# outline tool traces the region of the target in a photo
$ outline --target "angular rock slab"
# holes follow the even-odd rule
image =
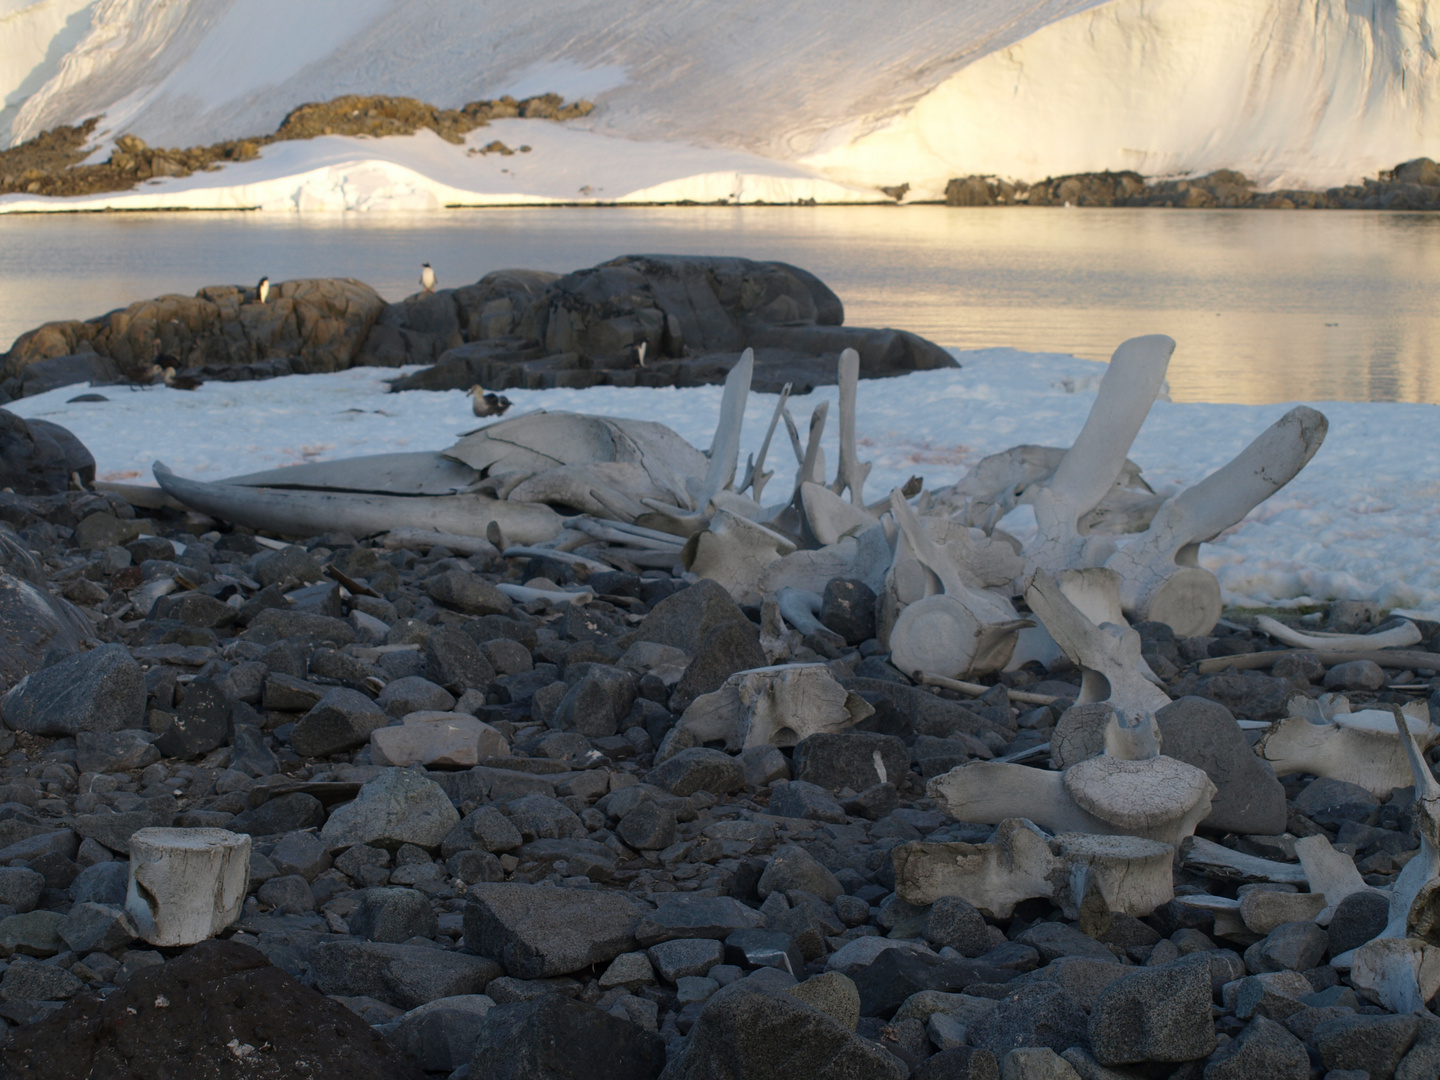
[[[566,889],[517,883],[476,884],[469,890],[464,915],[465,946],[469,951],[498,960],[512,977],[528,979],[565,975],[639,949],[636,932],[641,919],[651,909],[621,893]]]
[[[320,839],[332,853],[361,843],[393,850],[408,842],[427,849],[437,848],[446,835],[460,821],[460,816],[441,787],[418,772],[391,767],[365,784],[355,800],[334,810],[320,832]]]
[[[111,732],[132,728],[143,728],[146,693],[143,672],[124,645],[109,643],[87,653],[79,653],[25,677],[5,695],[0,707],[5,723],[12,729],[47,736],[73,736],[82,731]]]
[[[486,758],[510,756],[509,745],[498,730],[470,715],[422,711],[408,714],[401,725],[379,728],[371,733],[372,760],[377,764],[401,767],[418,764],[426,766],[473,767]]]
[[[251,837],[214,828],[143,828],[130,837],[130,870],[125,907],[143,938],[155,946],[193,945],[210,938],[239,918],[248,887]]]
[[[1211,801],[1211,811],[1200,824],[1219,831],[1250,835],[1276,835],[1284,831],[1286,818],[1285,791],[1269,764],[1255,753],[1225,706],[1199,697],[1183,697],[1155,712],[1165,755],[1204,770],[1218,789]]]

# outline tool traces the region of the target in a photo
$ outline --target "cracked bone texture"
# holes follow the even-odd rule
[[[1397,729],[1395,715],[1387,710],[1364,710],[1357,712],[1332,712],[1328,719],[1318,723],[1305,716],[1291,716],[1273,723],[1255,746],[1258,753],[1270,763],[1277,776],[1306,773],[1356,784],[1380,798],[1387,798],[1394,789],[1415,783],[1406,749]],[[1405,723],[1422,748],[1427,749],[1440,741],[1440,729],[1429,723],[1428,716],[1405,715]]]
[[[189,946],[214,936],[239,918],[249,881],[250,837],[218,828],[141,828],[130,837],[130,871],[125,907],[145,941],[161,946]]]

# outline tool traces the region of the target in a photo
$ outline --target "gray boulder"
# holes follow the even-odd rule
[[[819,897],[827,903],[833,903],[845,891],[834,874],[803,848],[790,843],[777,849],[762,873],[756,890],[763,899],[776,891],[784,893],[794,890],[804,891]]]
[[[635,684],[630,673],[619,668],[596,664],[566,692],[550,722],[550,726],[565,731],[573,731],[589,738],[598,738],[617,734],[621,723],[628,715],[636,697]]]
[[[391,718],[368,697],[358,691],[343,687],[331,688],[292,728],[290,743],[295,752],[307,757],[326,757],[366,745],[373,731],[388,724]]]
[[[411,1010],[398,1018],[388,1032],[388,1041],[398,1049],[412,1056],[426,1072],[447,1073],[469,1063],[473,1055],[479,1032],[477,1021],[495,1006],[495,1002],[483,993],[442,998]]]
[[[501,974],[500,966],[490,959],[432,947],[348,940],[324,942],[310,949],[309,958],[316,985],[323,993],[346,997],[367,996],[407,1011],[441,998],[481,993],[489,982]]]
[[[1087,1045],[1086,1019],[1084,1011],[1074,997],[1058,986],[1049,982],[1022,986],[999,1000],[994,1008],[970,1029],[968,1038],[974,1045],[989,1050],[1000,1060],[1012,1049],[1027,1047],[1048,1047],[1058,1054],[1073,1046]]]
[[[790,1080],[907,1080],[910,1069],[893,1055],[854,1034],[831,1017],[788,993],[759,987],[750,979],[742,979],[720,990],[703,1005],[687,1040],[662,1074],[662,1080]]]
[[[471,952],[498,960],[511,977],[533,979],[568,974],[637,949],[636,928],[648,908],[622,893],[567,889],[518,883],[483,883],[470,888],[464,914],[464,944]]]
[[[25,420],[6,410],[0,408],[0,488],[9,488],[19,495],[32,496],[59,494],[69,491],[71,473],[79,473],[86,486],[94,483],[96,461],[80,440],[60,425],[37,419]]]
[[[0,701],[0,713],[8,727],[32,734],[50,736],[74,736],[80,732],[111,732],[144,727],[146,694],[144,676],[139,665],[122,644],[106,644],[86,653],[76,654],[26,677]]]
[[[487,1011],[480,1020],[469,1075],[472,1080],[654,1080],[665,1066],[666,1043],[656,1034],[594,1006],[551,993],[529,1001],[499,1005]]]
[[[797,743],[793,756],[793,766],[796,778],[836,793],[845,787],[859,793],[879,783],[902,784],[910,768],[910,752],[901,738],[872,732],[852,731],[811,735]]]
[[[1310,1073],[1310,1059],[1304,1043],[1277,1022],[1257,1015],[1238,1036],[1215,1052],[1205,1067],[1204,1080],[1249,1080],[1256,1077],[1264,1077],[1268,1080],[1308,1080]]]
[[[1211,960],[1201,952],[1162,966],[1142,970],[1111,983],[1101,994],[1089,1016],[1088,1030],[1091,1052],[1105,1066],[1143,1062],[1180,1062],[1202,1059],[1215,1050],[1217,1040],[1211,1013]]]
[[[740,762],[719,750],[703,747],[691,747],[676,754],[651,770],[645,777],[645,782],[662,788],[678,796],[685,796],[701,790],[719,795],[732,793],[743,789],[745,785],[744,769]]]
[[[1191,696],[1175,701],[1156,712],[1165,755],[1204,770],[1217,788],[1211,811],[1201,824],[1218,831],[1252,835],[1274,835],[1284,831],[1286,818],[1285,793],[1270,764],[1253,751],[1228,709],[1217,702]]]
[[[332,853],[359,843],[394,850],[407,843],[431,850],[437,849],[446,835],[461,819],[442,787],[417,772],[406,769],[388,768],[364,785],[356,799],[333,810],[320,833],[321,840]]]
[[[427,897],[413,888],[373,888],[365,891],[358,907],[346,920],[352,934],[377,942],[401,943],[415,937],[433,938],[438,933],[438,919]]]

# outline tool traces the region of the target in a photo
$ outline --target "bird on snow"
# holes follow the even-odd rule
[[[436,282],[436,276],[430,264],[426,262],[422,264],[422,270],[420,278],[420,283],[424,291],[429,293],[434,291]]]
[[[166,366],[163,370],[164,382],[167,387],[178,390],[193,391],[203,384],[203,380],[197,377],[178,373],[173,366]]]
[[[262,304],[267,302],[270,289],[270,284],[268,276],[262,276],[256,287],[258,302]]]
[[[476,417],[502,416],[512,405],[508,397],[485,391],[480,385],[473,385],[469,392],[472,403],[472,411]]]

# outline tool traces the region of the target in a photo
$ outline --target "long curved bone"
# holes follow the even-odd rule
[[[1042,571],[1036,571],[1025,588],[1025,600],[1067,657],[1084,671],[1078,704],[1106,700],[1127,714],[1153,713],[1171,702],[1169,698],[1156,684],[1157,680],[1141,656],[1141,638],[1135,630],[1108,623],[1103,627],[1095,624],[1068,598],[1055,578]],[[1102,575],[1113,577],[1113,571],[1092,569],[1085,572],[1091,579],[1100,580]]]
[[[587,603],[594,600],[595,594],[593,590],[587,589],[575,591],[559,589],[552,590],[499,581],[496,585],[497,590],[522,604],[538,602],[548,606],[558,606],[577,603]]]
[[[1269,427],[1230,462],[1159,507],[1147,531],[1108,559],[1105,565],[1121,575],[1120,602],[1136,621],[1156,620],[1170,625],[1179,637],[1208,634],[1218,620],[1222,607],[1219,585],[1213,575],[1197,566],[1198,545],[1240,522],[1255,507],[1285,486],[1311,459],[1323,443],[1329,425],[1323,413],[1299,405]]]
[[[158,461],[152,468],[161,488],[187,506],[246,527],[298,537],[339,530],[363,537],[402,526],[484,537],[490,523],[498,523],[505,536],[514,541],[539,544],[558,535],[564,523],[560,515],[546,505],[500,501],[477,493],[411,497],[324,490],[286,490],[204,482],[182,478]]]
[[[772,439],[793,387],[792,383],[786,382],[782,388],[777,404],[758,454],[748,459],[746,476],[736,490],[743,493],[748,488],[757,502],[761,502],[764,487],[773,476],[773,472],[764,472],[764,466]]]
[[[839,432],[839,464],[836,479],[829,489],[838,495],[849,488],[851,504],[864,508],[863,485],[871,470],[871,463],[861,464],[858,459],[855,428],[857,387],[859,375],[859,356],[856,350],[847,348],[841,352],[838,363],[839,403],[840,409]]]
[[[939,582],[942,592],[910,603],[900,611],[889,634],[892,663],[904,672],[922,671],[953,678],[987,673],[1003,667],[1013,653],[1017,631],[1034,623],[1021,618],[1007,599],[965,584],[950,557],[941,551],[898,490],[891,494],[891,509],[900,532],[896,550],[903,540],[919,564]]]
[[[1411,766],[1415,792],[1414,810],[1421,847],[1400,872],[1392,887],[1389,922],[1381,937],[1404,937],[1415,929],[1414,924],[1422,906],[1421,901],[1433,881],[1440,876],[1440,783],[1435,778],[1408,725],[1397,718],[1395,722]]]
[[[744,413],[753,375],[754,353],[748,347],[726,377],[718,423],[708,453],[709,467],[701,484],[691,487],[690,492],[698,507],[703,510],[716,493],[733,482],[737,466],[741,432],[743,427]]]
[[[1150,335],[1127,340],[1114,353],[1084,427],[1045,486],[1036,492],[1033,499],[1039,534],[1026,549],[1027,569],[1058,570],[1099,565],[1113,552],[1113,543],[1101,537],[1081,535],[1078,521],[1100,504],[1119,476],[1129,450],[1162,385],[1175,342],[1165,335]]]
[[[1267,616],[1257,616],[1255,626],[1267,635],[1293,647],[1332,652],[1360,652],[1385,648],[1403,648],[1420,642],[1424,636],[1415,624],[1407,620],[1400,626],[1368,635],[1358,634],[1315,633],[1310,634],[1297,631]]]
[[[844,638],[824,625],[817,617],[822,607],[823,599],[820,595],[809,591],[787,587],[779,590],[775,597],[779,613],[787,624],[806,636],[817,635],[840,646],[844,646]]]

